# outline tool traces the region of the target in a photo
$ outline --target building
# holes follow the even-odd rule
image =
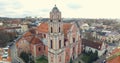
[[[3,47],[5,48],[1,47],[0,50],[0,63],[11,63],[12,59],[11,61],[10,52],[10,51],[9,47]]]
[[[98,53],[98,55],[99,57],[103,55],[107,49],[107,46],[104,42],[91,40],[87,39],[82,39],[82,42],[83,50],[85,50],[85,52],[90,52],[91,50],[94,54],[96,50]]]
[[[3,22],[0,22],[0,26],[3,26]]]
[[[28,29],[28,24],[27,23],[23,23],[22,25],[21,23],[21,33],[23,33],[27,31]]]
[[[63,22],[61,17],[61,13],[57,7],[55,6],[50,13],[50,18],[48,22],[43,22],[37,27],[31,31],[26,32],[19,41],[16,42],[17,48],[20,55],[20,52],[24,51],[29,52],[31,52],[32,55],[34,59],[35,59],[41,56],[41,55],[45,55],[48,59],[48,62],[51,63],[68,63],[70,60],[71,58],[72,60],[76,59],[81,52],[81,39],[79,31],[79,29],[75,23],[73,22],[69,23],[65,23]]]
[[[89,30],[90,26],[86,23],[82,23],[80,27],[83,31]]]

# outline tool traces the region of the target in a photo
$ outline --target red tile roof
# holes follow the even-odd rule
[[[117,56],[117,57],[111,60],[107,61],[107,63],[120,63],[120,56]]]
[[[41,26],[38,26],[37,30],[40,32],[47,33],[48,31],[48,23],[44,22],[39,25]],[[71,27],[73,25],[69,23],[68,23],[64,23],[63,26],[63,31],[66,36],[68,31]]]
[[[116,48],[109,54],[112,55],[113,55],[119,52],[120,52],[120,48]]]
[[[40,24],[40,27],[39,25],[37,30],[40,32],[48,33],[46,32],[48,32],[48,23],[44,22]]]
[[[32,35],[32,33],[30,32],[26,32],[23,36],[23,37],[27,37]]]
[[[37,44],[42,43],[39,38],[38,38],[34,36],[32,39],[31,44]]]
[[[72,25],[73,24],[68,23],[64,23],[66,24],[63,24],[63,30],[65,37],[67,34],[68,30],[70,30],[70,29]]]

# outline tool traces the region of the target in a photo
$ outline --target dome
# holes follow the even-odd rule
[[[56,4],[54,8],[53,6],[52,12],[59,12],[59,10],[56,6]]]

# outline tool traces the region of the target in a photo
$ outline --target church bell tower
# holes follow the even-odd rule
[[[61,17],[61,13],[57,7],[55,6],[57,5],[55,5],[50,13],[50,18],[48,24],[49,27],[47,28],[49,28],[48,37],[47,36],[48,40],[48,62],[51,63],[65,63],[65,58],[64,55],[65,57],[64,53],[65,55],[64,49],[64,45],[63,44],[64,40],[63,27],[63,23]]]

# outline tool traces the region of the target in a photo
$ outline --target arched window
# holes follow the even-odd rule
[[[49,21],[52,22],[52,20]]]
[[[38,50],[40,51],[41,49],[39,46]]]
[[[59,48],[61,48],[61,40],[59,40]]]
[[[75,42],[75,38],[73,38],[73,42]]]
[[[64,40],[64,46],[66,46],[66,42]]]
[[[59,33],[60,31],[60,26],[59,28]]]
[[[61,22],[61,20],[58,21]]]
[[[53,31],[52,26],[51,28],[51,34]]]
[[[46,38],[46,34],[44,34],[44,38]]]
[[[53,48],[52,42],[53,43],[51,39],[50,44],[50,48]]]

